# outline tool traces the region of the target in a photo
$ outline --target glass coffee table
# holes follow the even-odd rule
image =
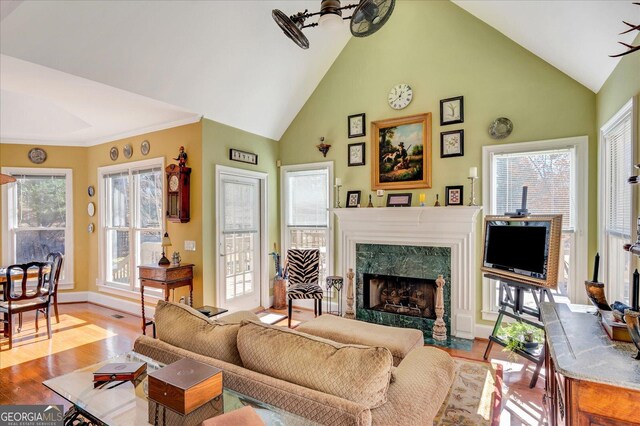
[[[149,425],[149,408],[147,374],[143,373],[136,381],[118,382],[109,383],[102,387],[94,388],[93,379],[93,372],[108,363],[125,362],[147,362],[147,373],[164,367],[164,364],[132,351],[76,371],[44,381],[44,385],[71,403],[72,405],[65,415],[65,425],[79,415],[84,416],[94,423],[114,426]],[[223,399],[224,412],[229,412],[247,405],[251,406],[267,425],[277,425],[310,426],[318,424],[281,409],[225,388],[222,395]]]

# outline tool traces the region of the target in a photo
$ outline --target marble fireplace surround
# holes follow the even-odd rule
[[[375,244],[438,247],[448,247],[451,251],[451,279],[445,286],[450,286],[451,298],[451,310],[448,314],[451,321],[451,335],[460,338],[473,339],[475,334],[476,277],[477,273],[476,257],[477,219],[482,207],[454,206],[449,207],[367,208],[352,208],[332,209],[339,221],[338,260],[336,271],[345,277],[350,267],[356,272],[356,244]],[[356,290],[354,282],[354,300]],[[346,290],[343,295],[346,302]]]

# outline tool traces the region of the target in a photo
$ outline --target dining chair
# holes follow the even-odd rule
[[[47,323],[47,333],[49,340],[51,336],[50,309],[52,295],[53,281],[56,273],[55,266],[52,262],[31,262],[26,264],[18,264],[9,266],[6,270],[6,280],[3,284],[4,300],[0,301],[0,314],[4,314],[5,334],[9,341],[9,349],[12,349],[13,329],[13,315],[34,310],[43,309],[46,315]],[[28,285],[31,279],[36,281],[35,287]],[[36,333],[39,325],[36,321]],[[49,273],[45,270],[50,267]]]
[[[52,300],[56,319],[56,323],[60,323],[59,318],[57,296],[58,285],[60,276],[62,269],[63,261],[64,257],[62,253],[58,252],[52,252],[47,255],[46,261],[50,262],[54,265],[55,269],[55,276],[53,277]],[[37,318],[37,312],[36,314],[36,320]]]
[[[288,326],[291,327],[292,307],[293,300],[306,299],[314,299],[314,312],[316,316],[322,314],[322,307],[323,291],[319,284],[319,268],[320,258],[318,249],[288,249],[285,264],[285,277],[288,282],[287,288],[288,310]]]

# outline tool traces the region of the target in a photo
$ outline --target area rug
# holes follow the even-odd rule
[[[272,313],[267,313],[265,314],[260,314],[258,315],[261,322],[272,325],[277,323],[287,318],[287,315]]]
[[[502,366],[483,362],[473,361],[454,357],[456,364],[456,373],[453,384],[434,421],[434,426],[446,425],[465,426],[476,426],[480,425],[493,426],[499,425],[500,410],[502,397]]]

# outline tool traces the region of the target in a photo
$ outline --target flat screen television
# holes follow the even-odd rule
[[[551,288],[557,287],[562,220],[562,215],[532,215],[527,217],[485,216],[483,260],[481,270],[489,274],[519,282]]]

